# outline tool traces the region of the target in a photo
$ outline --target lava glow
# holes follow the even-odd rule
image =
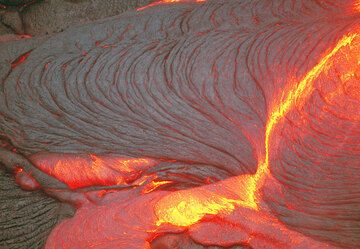
[[[143,194],[145,194],[149,193],[153,191],[161,186],[166,185],[172,183],[172,181],[164,181],[154,180],[152,181],[148,184],[146,184],[144,189],[142,191]],[[141,185],[143,184],[138,184]]]
[[[360,2],[359,0],[356,4],[355,2],[355,11],[360,12]]]
[[[142,170],[146,169],[155,165],[156,161],[145,158],[127,158],[115,156],[99,156],[91,154],[89,155],[46,155],[39,154],[32,156],[32,160],[41,170],[67,184],[72,189],[96,185],[103,186],[119,185],[128,184],[139,178],[141,174]]]
[[[137,8],[137,11],[141,11],[147,8],[156,6],[162,4],[180,3],[201,3],[207,1],[205,0],[160,0],[162,1],[157,1],[149,4],[143,7]]]
[[[27,52],[18,57],[16,60],[11,63],[11,68],[14,69],[19,65],[26,61],[26,60],[30,54],[32,50],[31,50]]]
[[[208,198],[208,195],[201,193],[195,193],[191,191],[187,191],[185,192],[176,192],[165,197],[165,203],[161,207],[160,211],[157,212],[157,215],[162,217],[157,221],[157,225],[161,225],[163,223],[170,223],[177,226],[188,226],[193,224],[197,222],[207,214],[217,214],[224,211],[228,212],[232,211],[235,207],[233,200],[233,203],[228,199],[218,195],[212,194],[211,198]],[[174,202],[177,205],[173,205]]]
[[[266,178],[270,173],[270,168],[269,161],[271,137],[276,127],[292,109],[301,107],[311,94],[315,88],[314,83],[316,79],[338,61],[336,55],[341,53],[342,48],[354,46],[353,42],[355,38],[359,37],[358,32],[353,34],[346,35],[338,42],[334,48],[324,55],[316,65],[299,81],[290,81],[289,86],[273,104],[270,109],[266,127],[264,144],[265,148],[265,155],[258,157],[263,159],[258,162],[257,172],[253,175],[244,175],[215,184],[215,189],[211,189],[210,185],[199,188],[174,192],[162,198],[157,204],[155,208],[155,212],[158,218],[157,225],[168,223],[177,226],[189,226],[195,224],[206,215],[215,215],[220,213],[224,214],[232,212],[238,206],[258,210],[261,198],[259,191],[262,187]],[[344,77],[351,77],[359,72],[360,59],[356,58],[353,62],[354,66]],[[347,64],[347,68],[351,67]]]
[[[169,3],[184,2],[204,2],[207,0],[195,0],[191,1],[181,0],[162,0],[161,2],[165,3]]]
[[[336,65],[329,70],[327,74],[330,77],[335,77],[339,79],[336,83],[322,88],[323,95],[326,102],[331,106],[337,106],[342,110],[336,113],[343,119],[360,121],[360,107],[358,103],[360,99],[360,84],[359,86],[360,78],[360,40],[358,36],[350,46],[346,47],[342,53],[337,56],[336,61]]]

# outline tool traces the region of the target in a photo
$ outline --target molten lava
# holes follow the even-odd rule
[[[155,165],[158,163],[154,160],[146,158],[128,158],[116,156],[99,156],[91,154],[87,155],[59,154],[54,154],[40,154],[32,155],[31,158],[34,164],[44,172],[67,184],[72,189],[97,185],[99,186],[126,185],[138,179],[142,171]]]
[[[201,3],[207,1],[205,0],[160,0],[147,5],[143,7],[137,8],[137,11],[141,11],[147,8],[156,6],[162,4],[180,3]]]
[[[360,12],[360,1],[359,1],[355,3],[355,11]]]
[[[264,7],[250,1],[242,9],[231,11],[239,4],[235,0],[233,4],[188,4],[176,10],[176,3],[168,7],[172,12],[159,21],[152,22],[156,8],[136,14],[152,21],[121,27],[123,22],[112,19],[115,28],[119,23],[121,28],[113,30],[121,45],[96,35],[96,49],[79,54],[71,53],[66,61],[61,48],[59,67],[50,66],[57,61],[47,61],[48,55],[44,53],[44,63],[36,66],[44,73],[38,80],[34,70],[20,71],[36,62],[37,54],[24,54],[11,64],[13,75],[29,75],[28,79],[4,84],[4,92],[14,93],[9,100],[9,118],[4,118],[6,131],[17,136],[17,129],[33,129],[40,133],[23,133],[30,138],[15,137],[19,147],[29,144],[29,153],[40,151],[90,151],[99,144],[92,134],[102,134],[103,125],[107,130],[100,151],[115,151],[120,154],[87,154],[41,153],[19,157],[15,171],[16,182],[26,190],[36,190],[41,187],[49,195],[76,208],[75,216],[64,220],[51,232],[45,248],[150,248],[156,239],[162,239],[162,235],[185,233],[196,243],[206,246],[223,246],[244,245],[253,248],[324,248],[323,243],[338,245],[330,237],[339,231],[346,235],[357,223],[347,223],[358,209],[359,203],[355,198],[359,188],[357,176],[349,180],[349,176],[358,171],[355,141],[360,117],[360,28],[349,29],[357,20],[344,15],[334,20],[341,24],[327,37],[322,36],[333,28],[323,24],[322,18],[312,17],[307,4],[301,11],[307,11],[304,23],[297,14],[289,25],[277,18],[285,13],[291,21],[290,12],[283,12],[284,6],[272,0],[272,11],[279,11],[267,25],[265,11],[251,11],[259,16],[248,15],[251,8]],[[30,94],[28,102],[22,102],[15,93],[24,93],[36,85],[49,89],[49,103],[42,104],[45,113],[38,113],[45,89],[35,96]],[[75,135],[89,130],[90,143],[85,135],[73,146],[69,137],[64,131],[64,140],[50,142],[53,137],[61,137],[62,122]],[[163,0],[137,10],[161,4],[159,10],[166,10],[165,4],[181,2],[204,2],[197,0]],[[132,30],[156,37],[156,41],[147,47],[148,35],[133,40]],[[112,113],[111,109],[117,112],[109,119],[99,118],[94,125],[89,117]],[[236,135],[247,132],[248,146],[238,146],[245,139]],[[305,44],[296,40],[297,30],[303,31]],[[77,106],[89,108],[84,114],[78,113]],[[10,165],[14,160],[4,160],[13,152],[5,154],[3,161]],[[325,10],[325,24],[331,20],[328,15],[329,10]],[[59,135],[46,127],[53,124]],[[144,158],[132,158],[122,155],[140,155]],[[352,3],[350,15],[357,17]],[[214,22],[199,21],[203,16]],[[135,46],[138,41],[143,46],[140,50]],[[33,136],[40,140],[33,146]],[[77,120],[83,121],[78,125],[70,125]],[[37,118],[43,118],[44,122],[35,123]],[[312,180],[316,177],[323,178],[321,182]],[[66,110],[68,116],[57,115]],[[64,88],[57,82],[64,79]],[[30,102],[39,100],[32,108]],[[28,116],[32,122],[25,126]],[[220,144],[232,137],[230,143]],[[100,34],[106,26],[99,26]],[[165,36],[158,40],[158,32]],[[183,146],[188,149],[180,155]],[[9,80],[18,79],[10,74]],[[79,56],[80,60],[74,60],[72,56]],[[340,244],[347,239],[338,238]],[[174,23],[168,22],[175,15]]]
[[[32,50],[29,51],[21,55],[15,60],[11,63],[11,68],[14,69],[21,64],[26,61],[26,60],[30,54]]]
[[[163,0],[159,2],[167,3],[171,3],[184,2],[204,2],[207,0]]]
[[[150,183],[146,184],[143,190],[142,189],[142,194],[147,194],[153,191],[161,186],[166,185],[172,183],[172,181],[166,181],[152,180]],[[137,185],[141,185],[143,184],[139,184]]]
[[[257,172],[253,175],[245,175],[226,180],[217,185],[216,191],[210,191],[208,186],[195,189],[185,190],[172,193],[162,198],[155,207],[155,211],[158,218],[157,225],[168,223],[177,226],[189,226],[197,223],[206,215],[215,215],[220,213],[224,214],[232,212],[237,205],[243,207],[258,210],[261,197],[259,192],[263,185],[265,179],[270,173],[269,156],[271,152],[271,137],[275,128],[293,108],[300,108],[314,90],[314,83],[322,73],[327,71],[333,65],[337,63],[336,56],[339,54],[351,58],[345,66],[347,70],[342,75],[344,82],[351,82],[350,85],[357,88],[355,96],[359,96],[358,80],[352,79],[359,76],[359,51],[360,46],[359,41],[359,32],[344,36],[336,45],[333,49],[324,55],[320,60],[300,81],[296,82],[291,81],[287,87],[288,90],[282,93],[280,97],[273,102],[268,112],[269,113],[265,132],[265,155],[260,156]],[[356,53],[349,54],[341,52],[351,47],[356,48]],[[237,198],[230,198],[234,194]]]

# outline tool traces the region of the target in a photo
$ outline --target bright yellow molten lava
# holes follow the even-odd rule
[[[322,72],[331,66],[331,60],[334,56],[341,48],[350,44],[358,34],[345,35],[329,53],[328,53],[297,83],[288,85],[289,90],[284,93],[281,98],[273,103],[270,109],[265,132],[265,139],[264,143],[265,149],[265,154],[259,162],[257,172],[253,175],[244,175],[215,184],[215,187],[210,185],[192,189],[173,192],[159,200],[155,207],[155,212],[158,218],[157,225],[168,223],[178,226],[189,226],[196,223],[208,214],[229,213],[238,206],[259,210],[259,196],[258,192],[262,187],[266,176],[270,173],[269,168],[270,138],[276,126],[294,107],[302,105],[314,90],[314,82]]]
[[[259,166],[255,176],[256,182],[259,182],[269,171],[269,146],[270,138],[271,134],[277,123],[294,107],[303,103],[308,96],[312,93],[313,89],[313,84],[315,80],[326,67],[330,63],[330,59],[343,47],[349,45],[353,41],[357,34],[352,34],[344,37],[338,42],[334,49],[324,56],[320,62],[309,71],[301,81],[290,90],[284,100],[280,104],[275,104],[270,116],[268,117],[268,121],[266,126],[265,139],[265,158],[263,162]]]
[[[192,193],[189,191],[178,191],[166,196],[160,208],[156,214],[162,218],[157,221],[157,226],[167,222],[179,226],[187,226],[195,223],[201,219],[206,214],[216,214],[222,211],[228,212],[232,211],[235,207],[233,203],[227,199],[218,195],[214,194],[209,198],[208,193]]]
[[[173,3],[182,2],[186,2],[188,1],[180,0],[163,0],[160,2],[169,3]],[[204,2],[207,0],[195,0],[192,2]]]
[[[359,1],[355,3],[355,11],[360,12],[360,1]]]

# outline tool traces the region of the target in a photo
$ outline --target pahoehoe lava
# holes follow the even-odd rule
[[[277,1],[224,0],[190,1],[160,1],[135,11],[129,11],[118,16],[71,28],[57,35],[1,45],[7,51],[24,46],[18,54],[2,52],[7,67],[0,68],[0,163],[14,173],[16,182],[25,190],[42,190],[48,195],[73,206],[75,210],[73,217],[63,220],[49,235],[45,248],[187,248],[195,245],[229,247],[262,248],[360,248],[360,1],[281,0]]]

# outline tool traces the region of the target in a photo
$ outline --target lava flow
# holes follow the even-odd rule
[[[33,155],[30,157],[32,161],[39,169],[65,183],[72,189],[74,189],[91,186],[102,186],[125,185],[129,184],[139,178],[143,170],[154,166],[157,162],[154,160],[146,158],[131,158],[121,157],[114,155],[100,156],[91,154],[89,155],[84,154],[82,155],[67,154],[44,153]]]
[[[237,206],[258,210],[261,198],[260,191],[266,178],[270,173],[269,156],[271,152],[270,144],[272,135],[275,128],[288,113],[295,107],[301,107],[314,90],[314,83],[321,73],[327,70],[335,63],[334,58],[343,47],[354,46],[359,47],[358,32],[344,36],[332,50],[325,54],[317,64],[298,82],[290,82],[286,92],[281,95],[279,99],[273,103],[270,109],[266,126],[264,143],[265,149],[264,155],[260,157],[257,170],[254,175],[244,175],[226,180],[213,186],[205,186],[198,189],[185,190],[172,193],[162,198],[157,204],[155,208],[155,212],[158,218],[157,225],[168,223],[176,226],[185,227],[195,224],[201,220],[206,215],[215,215],[221,213],[231,213]],[[360,62],[355,58],[353,70],[352,74],[347,75],[355,75],[354,67],[358,70]],[[352,44],[356,37],[356,44]]]
[[[196,3],[201,3],[207,1],[205,0],[160,0],[162,1],[157,1],[149,4],[143,7],[137,8],[137,11],[141,11],[147,8],[156,6],[162,4],[181,3],[187,3],[185,2],[191,3],[195,2]]]
[[[355,2],[355,9],[356,11],[360,12],[360,2],[359,0],[356,4]]]
[[[137,173],[156,165],[157,161],[147,158],[124,158],[113,155],[99,156],[95,155],[43,154],[34,155],[29,159],[43,171],[66,183],[72,189],[97,185],[115,185],[132,183],[137,188],[129,188],[125,191],[109,191],[113,194],[106,195],[106,191],[91,190],[85,193],[78,191],[71,197],[70,202],[80,200],[75,216],[64,221],[53,230],[47,242],[46,248],[64,248],[65,244],[72,248],[150,248],[151,243],[165,233],[177,233],[187,231],[193,240],[204,245],[214,245],[227,246],[246,244],[256,248],[266,248],[270,242],[276,248],[281,248],[285,245],[291,245],[291,248],[325,248],[322,243],[288,228],[266,210],[267,207],[263,205],[263,187],[267,185],[269,179],[275,181],[270,171],[270,159],[274,154],[275,131],[287,115],[294,109],[300,110],[317,89],[330,87],[321,85],[323,77],[326,77],[328,72],[336,71],[340,84],[325,97],[329,102],[343,100],[342,106],[347,106],[349,99],[341,99],[337,93],[349,92],[350,98],[359,99],[358,89],[360,39],[359,32],[353,32],[343,37],[328,51],[319,60],[299,81],[290,80],[284,91],[269,106],[268,117],[265,130],[263,154],[258,156],[259,160],[255,175],[241,175],[211,184],[179,191],[153,191],[161,186],[171,184],[171,181],[158,179],[157,175],[153,178],[140,178]],[[28,176],[22,180],[29,190],[37,187]],[[357,113],[348,113],[349,118],[358,118]],[[68,197],[67,191],[62,196]],[[65,230],[68,236],[63,236]]]
[[[32,50],[31,50],[27,52],[18,57],[16,60],[11,63],[11,68],[13,69],[17,67],[17,66],[21,64],[25,61],[26,61],[26,60],[30,54]]]

